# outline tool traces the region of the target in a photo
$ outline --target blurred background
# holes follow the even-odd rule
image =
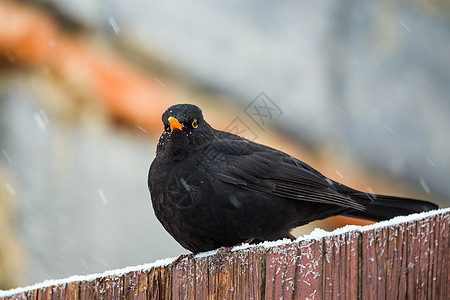
[[[18,1],[0,0],[0,290],[51,279],[91,273],[143,263],[187,253],[164,230],[154,216],[147,187],[147,173],[163,128],[159,117],[167,107],[176,103],[193,103],[201,107],[208,122],[218,129],[236,132],[252,140],[281,149],[306,162],[331,178],[363,191],[421,198],[437,202],[442,208],[450,205],[450,1],[424,1],[289,1],[282,3],[249,0],[218,3],[198,1],[194,4],[171,1],[122,0],[108,1]],[[353,219],[338,217],[304,227],[297,235],[308,233],[316,226],[329,230],[347,224],[367,224]]]

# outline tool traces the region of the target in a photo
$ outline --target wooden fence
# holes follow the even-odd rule
[[[449,252],[449,228],[450,210],[446,209],[405,218],[397,218],[395,222],[384,222],[364,227],[352,227],[332,233],[317,234],[313,237],[294,242],[276,243],[230,249],[223,249],[208,255],[183,256],[164,266],[154,266],[144,270],[122,271],[71,281],[64,280],[48,286],[42,285],[0,293],[0,299],[194,299],[391,299],[449,299],[450,291]]]

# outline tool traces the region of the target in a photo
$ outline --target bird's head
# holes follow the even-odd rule
[[[170,107],[162,114],[162,121],[164,125],[164,131],[161,136],[157,148],[157,155],[167,155],[176,156],[186,154],[197,150],[207,145],[212,138],[214,137],[213,130],[210,126],[204,119],[201,109],[194,105],[188,104],[178,104]]]

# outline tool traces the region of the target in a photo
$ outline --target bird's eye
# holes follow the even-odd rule
[[[196,119],[194,119],[191,124],[193,128],[197,128],[198,127],[198,123]]]

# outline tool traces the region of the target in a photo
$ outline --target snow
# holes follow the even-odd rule
[[[410,30],[408,26],[407,27],[403,21],[399,21],[401,25],[405,28],[407,32],[410,32]]]
[[[9,162],[11,162],[11,160],[9,156],[3,148],[2,151],[2,152],[8,161]]]
[[[195,259],[208,257],[217,254],[217,252],[221,249],[226,249],[224,248],[221,248],[217,249],[209,251],[199,253],[194,256]]]
[[[121,31],[120,30],[119,25],[118,24],[114,17],[109,17],[109,19],[108,20],[116,35],[117,34]]]
[[[98,189],[98,194],[104,205],[107,205],[108,203],[106,198],[102,189]]]
[[[419,180],[422,187],[427,194],[430,194],[430,190],[423,177],[419,177]]]
[[[44,110],[40,110],[39,112],[34,112],[33,115],[36,122],[41,130],[45,130],[50,121],[47,115]]]
[[[284,239],[276,241],[267,241],[256,245],[244,244],[233,247],[230,251],[232,252],[258,247],[262,247],[266,249],[301,241],[310,241],[319,240],[323,238],[353,232],[365,232],[371,230],[394,226],[400,224],[421,220],[433,216],[450,212],[450,207],[442,209],[436,210],[404,216],[399,216],[392,219],[364,226],[348,225],[330,232],[317,228],[308,235],[297,238],[295,242],[288,239]],[[178,258],[174,257],[155,261],[155,262],[146,264],[118,269],[90,275],[75,275],[65,279],[49,280],[28,286],[4,291],[0,290],[0,297],[4,297],[50,286],[59,285],[77,281],[91,281],[100,277],[113,276],[120,276],[126,273],[134,271],[145,271],[153,268],[166,266],[174,262]],[[217,254],[220,250],[224,248],[214,250],[194,255],[194,259],[199,259],[208,257]]]
[[[158,78],[154,78],[156,82],[162,86],[162,87],[166,87],[166,85],[161,82]]]
[[[16,195],[15,194],[15,191],[12,186],[9,182],[6,182],[5,185],[5,187],[7,190],[11,195],[12,196]]]
[[[324,237],[333,236],[351,232],[355,231],[358,232],[363,232],[376,229],[395,226],[400,224],[417,221],[423,219],[433,216],[450,212],[450,207],[442,209],[433,210],[426,212],[419,213],[413,214],[406,216],[398,216],[389,220],[379,222],[369,225],[361,226],[353,225],[349,225],[336,229],[332,232],[328,232],[320,229],[316,229],[308,235],[303,237],[299,237],[296,241],[302,240],[315,239],[320,239]]]
[[[437,168],[437,165],[428,157],[426,157],[426,160],[435,168]]]
[[[26,287],[22,287],[8,290],[0,290],[0,297],[4,297],[22,293],[32,290],[53,286],[60,285],[72,282],[81,281],[92,281],[96,279],[101,277],[112,276],[120,276],[130,272],[137,271],[144,271],[149,270],[153,268],[166,266],[174,262],[178,258],[174,257],[173,258],[169,258],[158,260],[152,263],[144,264],[135,266],[127,267],[120,269],[106,271],[102,273],[99,273],[87,275],[76,275],[63,279],[49,280],[39,283],[31,285]]]
[[[267,249],[295,242],[311,240],[319,240],[325,237],[334,236],[352,232],[363,232],[376,229],[395,226],[395,225],[412,222],[433,216],[450,212],[450,207],[446,208],[413,214],[406,216],[398,216],[392,219],[375,223],[370,225],[361,226],[353,225],[349,225],[336,229],[333,231],[329,232],[319,228],[314,229],[310,234],[298,237],[294,242],[289,239],[285,239],[274,241],[266,241],[256,245],[245,244],[233,247],[232,251],[242,250],[254,247],[262,247]]]

